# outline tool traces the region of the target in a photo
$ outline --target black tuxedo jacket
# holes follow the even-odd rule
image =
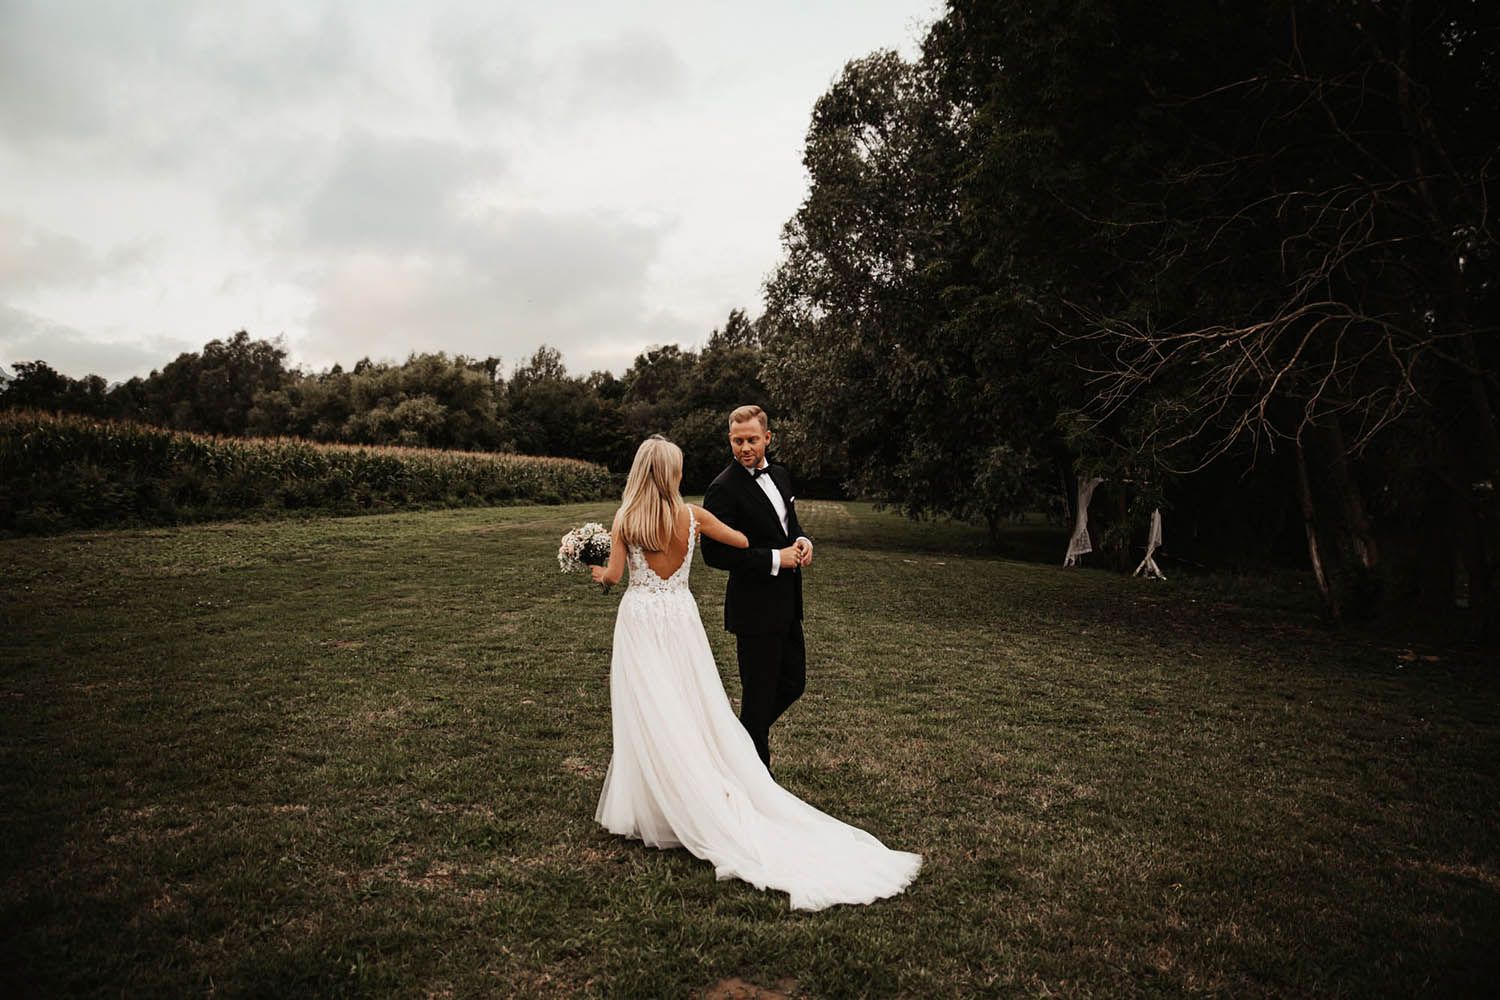
[[[771,464],[768,471],[787,509],[787,529],[783,531],[779,517],[762,488],[745,468],[735,461],[719,474],[705,491],[704,507],[726,524],[747,534],[748,549],[739,549],[702,537],[701,542],[704,559],[710,566],[730,572],[725,599],[725,628],[732,633],[745,634],[787,631],[802,618],[802,574],[793,567],[782,567],[776,576],[771,574],[772,550],[787,547],[804,534],[797,519],[789,472],[782,466]]]

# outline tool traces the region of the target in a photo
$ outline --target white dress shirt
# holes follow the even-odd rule
[[[747,473],[752,475],[755,482],[770,501],[778,516],[784,533],[788,532],[788,510],[779,490],[768,473],[756,476],[747,469]],[[771,548],[771,576],[779,575],[781,560],[779,548]],[[768,461],[763,458],[759,468],[763,470],[769,467]],[[805,536],[801,536],[799,540],[805,540]]]

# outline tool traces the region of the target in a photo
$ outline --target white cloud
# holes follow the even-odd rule
[[[539,38],[537,29],[526,21],[506,16],[471,24],[439,18],[432,31],[430,52],[440,77],[445,81],[455,110],[466,120],[493,121],[500,117],[545,129],[577,128],[594,116],[627,110],[636,115],[685,95],[690,75],[689,67],[670,41],[645,27],[630,27],[605,37],[567,37],[562,45]]]
[[[294,117],[349,97],[340,85],[358,82],[358,63],[350,28],[337,8],[266,2],[240,6],[172,0],[154,0],[150,5],[106,0],[84,4],[5,0],[5,30],[0,32],[0,125],[9,141],[57,157],[104,155],[115,165],[122,157],[164,168],[197,151],[212,155],[214,137],[230,135],[241,123],[267,115]]]
[[[418,138],[385,137],[359,132],[347,136],[336,152],[326,177],[301,211],[302,239],[317,247],[364,249],[372,245],[404,248],[410,251],[443,251],[443,242],[451,236],[463,208],[459,200],[469,184],[493,179],[504,170],[501,156],[493,151],[466,147],[462,144]]]
[[[674,48],[663,38],[643,32],[634,31],[610,39],[583,44],[573,56],[572,108],[627,109],[637,113],[644,105],[669,100],[680,96],[688,80],[688,69]]]
[[[8,1],[3,5],[4,30],[0,30],[0,130],[10,143],[31,143],[50,140],[97,136],[107,130],[111,116],[109,79],[120,60],[133,56],[130,35],[116,34],[114,12],[104,6],[86,13],[62,4]],[[115,46],[105,44],[110,35],[115,35]]]
[[[617,365],[624,349],[597,349],[622,342],[638,345],[656,328],[680,336],[683,324],[665,322],[642,301],[646,275],[664,233],[619,219],[522,212],[501,214],[453,226],[450,244],[424,253],[403,253],[392,247],[346,256],[326,273],[316,291],[316,304],[309,326],[318,330],[325,350],[332,345],[354,356],[400,357],[423,344],[478,356],[496,354],[513,363],[544,341],[560,349],[566,358],[591,353]]]
[[[546,73],[547,68],[533,49],[531,33],[523,22],[488,20],[466,24],[440,18],[435,20],[429,36],[430,52],[435,61],[438,74],[448,91],[452,103],[463,113],[525,113],[528,108],[536,108],[546,96],[551,82]]]
[[[0,212],[0,296],[12,290],[87,283],[104,275],[124,269],[139,261],[144,251],[142,246],[117,247],[106,251],[98,251],[76,238],[37,227],[18,217]]]
[[[513,0],[444,0],[431,4],[286,0],[0,1],[0,348],[58,358],[116,378],[133,358],[143,372],[241,327],[265,338],[285,333],[294,361],[314,366],[430,349],[522,359],[544,342],[560,348],[573,370],[623,367],[648,344],[701,341],[732,307],[758,308],[759,284],[778,258],[778,232],[802,195],[801,143],[811,105],[847,60],[878,46],[908,43],[929,0],[846,0],[815,5],[769,0],[748,17],[735,5],[646,0],[627,5],[579,0],[546,8]]]
[[[13,373],[15,363],[42,360],[59,372],[74,378],[97,374],[112,382],[125,380],[161,367],[182,352],[202,348],[170,337],[148,338],[135,341],[112,341],[0,304],[0,364]]]

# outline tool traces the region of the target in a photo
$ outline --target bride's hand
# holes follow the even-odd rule
[[[594,582],[602,585],[606,583],[606,577],[608,570],[606,566],[596,566],[590,566],[591,576]]]

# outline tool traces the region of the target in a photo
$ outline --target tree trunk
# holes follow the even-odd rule
[[[1326,609],[1333,620],[1340,621],[1342,616],[1338,601],[1330,586],[1324,566],[1318,539],[1315,507],[1308,474],[1305,454],[1301,439],[1294,440],[1299,500],[1303,517],[1311,566]]]
[[[1064,499],[1065,511],[1064,523],[1071,526],[1076,520],[1078,497],[1076,478],[1063,473],[1060,477],[1062,485],[1062,494]]]
[[[1001,529],[1002,517],[997,513],[988,511],[985,515],[989,543],[991,548],[998,550],[1001,545]]]
[[[1342,505],[1351,547],[1361,567],[1368,573],[1374,573],[1379,563],[1379,548],[1360,485],[1352,473],[1348,458],[1346,441],[1337,417],[1329,422],[1330,466],[1334,485]]]
[[[1120,529],[1116,534],[1115,559],[1118,569],[1122,574],[1130,571],[1130,535],[1128,515],[1128,505],[1125,485],[1122,483],[1117,491],[1116,504]]]
[[[1476,637],[1487,643],[1500,641],[1500,579],[1500,513],[1496,509],[1496,488],[1500,486],[1500,435],[1487,389],[1481,376],[1481,362],[1471,334],[1467,332],[1466,309],[1457,314],[1466,331],[1457,341],[1459,355],[1467,371],[1462,372],[1469,403],[1469,414],[1456,443],[1464,447],[1465,495],[1460,498],[1468,522],[1463,557],[1468,573],[1471,616]]]

